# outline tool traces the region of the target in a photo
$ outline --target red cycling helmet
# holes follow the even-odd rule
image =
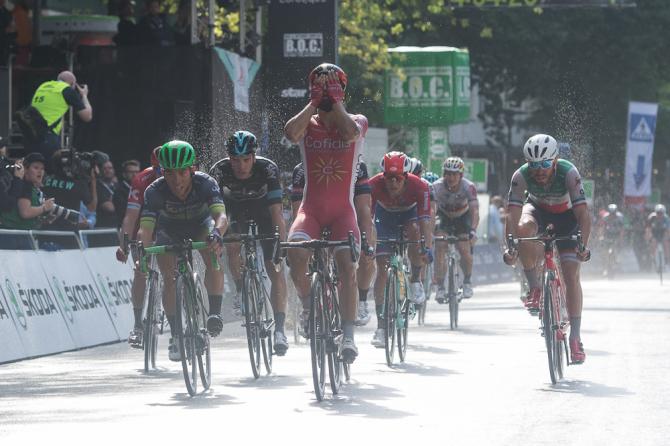
[[[334,64],[328,63],[323,63],[314,68],[310,73],[308,79],[310,84],[312,84],[317,75],[327,74],[331,72],[336,72],[340,81],[343,90],[345,90],[348,83],[348,77],[346,73],[338,66]]]
[[[396,151],[392,151],[385,154],[381,162],[381,166],[384,173],[395,174],[395,175],[406,174],[410,172],[411,166],[411,161],[404,153]]]
[[[158,152],[161,148],[161,146],[158,146],[152,150],[150,163],[152,167],[156,168],[160,167],[160,164],[158,158]]]

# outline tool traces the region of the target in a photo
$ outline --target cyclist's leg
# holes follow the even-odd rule
[[[460,266],[463,271],[464,276],[463,285],[464,298],[468,298],[472,296],[471,276],[472,276],[473,262],[472,243],[469,241],[457,242],[457,248],[460,254]],[[466,212],[465,214],[455,220],[455,234],[461,238],[467,238],[469,235],[471,227],[471,222],[470,213]]]
[[[359,309],[359,313],[357,319],[357,323],[366,325],[370,317],[368,311],[367,302],[369,291],[375,272],[375,262],[373,257],[361,253],[358,266],[357,273]],[[374,248],[376,243],[376,231],[373,225],[369,234],[367,235],[368,245]]]
[[[383,329],[382,313],[383,309],[384,294],[387,277],[387,273],[388,263],[392,250],[390,245],[382,242],[377,244],[375,255],[375,260],[377,273],[375,279],[373,292],[375,300],[375,313],[377,317],[377,330]],[[397,221],[391,213],[378,206],[374,220],[376,233],[378,239],[393,239],[397,237]],[[383,336],[378,339],[384,340]]]
[[[133,329],[130,334],[128,340],[130,345],[137,348],[141,348],[142,344],[143,328],[143,322],[142,317],[144,301],[144,295],[146,288],[146,274],[142,273],[139,267],[137,265],[134,269],[134,273],[131,291],[131,297],[134,319]]]
[[[421,251],[421,246],[418,244],[413,244],[408,247],[408,256],[410,260],[411,268],[410,284],[411,292],[410,299],[417,304],[422,304],[425,300],[425,290],[423,290],[423,285],[421,281],[421,272],[425,264]],[[418,223],[414,215],[403,212],[403,222],[407,239],[413,241],[418,241],[421,236]]]
[[[436,297],[439,301],[443,301],[445,298],[445,289],[444,285],[446,272],[446,255],[448,247],[448,244],[444,242],[435,243],[434,270],[435,283],[436,281],[438,288]],[[443,223],[440,223],[440,225],[436,226],[435,233],[436,236],[445,236],[448,234],[442,228]]]
[[[309,311],[310,304],[309,300],[310,286],[310,280],[307,275],[309,259],[311,255],[310,249],[288,249],[287,254],[290,267],[290,273],[297,293],[302,303],[304,318],[305,312]],[[321,234],[321,226],[319,222],[313,215],[306,213],[301,204],[301,206],[289,231],[288,238],[289,241],[300,241],[320,238]]]
[[[176,328],[175,324],[176,306],[175,281],[176,258],[173,255],[167,254],[165,255],[158,256],[157,261],[159,269],[163,278],[163,291],[162,302],[166,317],[172,330]]]
[[[542,255],[542,245],[535,243],[521,243],[519,247],[519,256],[530,291],[526,299],[525,304],[528,309],[533,311],[539,309],[539,300],[541,293],[541,282],[539,270],[539,260]],[[518,237],[534,237],[539,231],[544,229],[545,224],[542,220],[542,215],[539,210],[531,203],[526,203],[523,208],[522,213],[517,229],[517,233]]]
[[[207,329],[212,336],[218,336],[223,328],[223,320],[221,316],[221,311],[224,286],[224,272],[222,268],[215,270],[212,258],[214,254],[208,250],[202,250],[200,253],[206,268],[204,282],[208,294],[209,314],[207,321]],[[214,225],[213,219],[209,218],[200,225],[193,227],[186,236],[195,241],[205,241]]]

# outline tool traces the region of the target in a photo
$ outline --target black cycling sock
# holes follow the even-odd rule
[[[141,328],[143,327],[142,320],[142,308],[133,308],[134,318],[134,328]]]
[[[215,314],[220,315],[221,311],[222,301],[222,295],[218,295],[210,294],[208,295],[209,305],[209,314],[211,315]]]
[[[570,322],[570,327],[571,327],[569,336],[570,340],[578,339],[580,338],[581,318],[582,317],[571,317],[569,318]]]
[[[527,279],[529,287],[532,288],[540,288],[540,283],[535,269],[533,268],[532,268],[528,270],[524,269],[524,273]]]
[[[170,326],[171,332],[171,336],[175,336],[176,332],[177,332],[176,321],[176,316],[174,315],[166,315],[166,317]]]
[[[377,328],[380,329],[384,328],[383,325],[383,313],[382,315],[383,309],[383,305],[375,305],[375,309],[377,317]]]
[[[411,277],[410,282],[414,283],[420,281],[420,275],[422,266],[412,265],[411,270]]]
[[[284,333],[284,326],[286,315],[284,312],[275,312],[274,314],[275,326],[275,332],[279,332]]]
[[[343,337],[353,339],[354,337],[354,322],[352,321],[343,321],[342,324],[343,333]]]
[[[359,301],[362,302],[366,302],[369,289],[360,289],[359,287]]]
[[[471,274],[465,274],[464,277],[464,283],[466,283],[470,284],[471,282]]]

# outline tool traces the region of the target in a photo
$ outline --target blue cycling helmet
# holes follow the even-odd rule
[[[256,152],[258,145],[255,135],[250,132],[242,130],[238,130],[226,141],[226,149],[229,156],[241,156],[253,154]]]
[[[423,175],[423,178],[427,181],[432,184],[433,183],[439,179],[439,176],[433,172],[429,171]]]

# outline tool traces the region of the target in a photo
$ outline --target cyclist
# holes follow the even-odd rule
[[[248,220],[255,220],[259,234],[271,236],[278,227],[281,240],[285,240],[286,228],[282,212],[282,188],[279,182],[279,170],[276,164],[269,159],[255,155],[258,147],[257,138],[250,132],[241,130],[236,132],[226,141],[226,150],[229,156],[217,162],[210,170],[210,174],[218,183],[222,193],[229,220],[228,234],[248,234]],[[283,270],[277,272],[272,264],[273,244],[271,240],[261,242],[267,273],[271,281],[271,298],[273,307],[275,326],[274,349],[277,355],[283,356],[289,347],[284,331],[287,304],[286,293],[286,282]],[[241,315],[240,307],[242,284],[240,244],[226,244],[227,257],[237,292],[233,302],[233,308],[237,315]]]
[[[410,281],[410,300],[419,306],[425,302],[425,294],[420,277],[423,266],[432,261],[432,252],[431,209],[428,184],[410,172],[410,159],[403,153],[395,151],[384,154],[381,162],[382,172],[369,179],[372,192],[372,207],[378,239],[398,238],[398,227],[403,225],[407,240],[417,241],[423,236],[425,240],[426,253],[422,254],[418,244],[410,245],[408,252],[412,267]],[[374,287],[374,293],[378,326],[371,343],[377,347],[384,347],[383,315],[382,317],[385,285],[387,278],[387,265],[392,248],[387,244],[379,244],[376,251],[377,271]]]
[[[366,233],[369,246],[374,247],[375,241],[374,227],[372,223],[371,210],[371,194],[367,166],[363,161],[359,160],[354,188],[354,206],[356,213],[359,230]],[[372,256],[365,255],[360,258],[357,273],[358,289],[359,293],[358,308],[355,326],[365,326],[371,318],[367,305],[367,299],[370,285],[375,272],[375,265]],[[294,220],[302,200],[305,181],[304,169],[301,162],[294,167],[291,191],[291,202]]]
[[[209,249],[219,257],[222,251],[221,234],[225,233],[228,223],[222,198],[216,181],[205,173],[195,171],[194,164],[196,156],[193,147],[187,142],[175,140],[165,143],[158,152],[158,157],[163,176],[155,181],[146,189],[138,236],[145,246],[152,246],[155,232],[157,245],[177,243],[185,239],[197,241],[210,240]],[[207,321],[207,328],[212,336],[218,336],[224,324],[220,315],[223,289],[223,270],[214,270],[210,254],[204,254],[202,257],[206,267],[205,284],[208,294],[210,316]],[[166,255],[158,257],[158,265],[164,280],[163,303],[165,313],[171,327],[175,328],[176,301],[174,272],[176,267],[176,259],[174,255]],[[181,353],[171,336],[169,344],[169,358],[173,361],[181,361]]]
[[[443,164],[443,177],[433,183],[435,198],[439,220],[436,224],[435,234],[441,236],[448,234],[463,238],[467,237],[471,241],[461,241],[456,243],[460,256],[460,265],[464,275],[462,294],[463,298],[471,298],[473,294],[471,280],[473,264],[472,246],[476,239],[476,232],[479,222],[479,207],[475,184],[464,177],[464,161],[459,157],[448,157]],[[438,288],[436,299],[440,302],[444,302],[446,298],[446,292],[444,286],[445,272],[445,256],[447,248],[446,244],[440,243],[436,247],[435,275]]]
[[[665,205],[659,203],[655,206],[654,211],[647,216],[647,230],[649,237],[650,235],[651,258],[655,260],[657,245],[658,243],[662,243],[664,248],[665,256],[665,261],[667,264],[670,257],[670,219],[667,214]]]
[[[310,103],[287,122],[284,129],[287,139],[300,145],[306,176],[302,203],[289,232],[289,240],[294,241],[320,238],[322,229],[329,226],[332,240],[346,240],[352,230],[358,243],[360,238],[353,201],[353,188],[356,166],[368,125],[367,117],[347,113],[343,102],[348,80],[345,72],[335,64],[324,63],[313,69],[309,76]],[[343,335],[340,351],[344,361],[352,362],[358,354],[354,339],[354,322],[356,318],[357,302],[356,267],[346,249],[337,249],[334,254],[341,281],[341,304]],[[302,317],[304,321],[310,304],[309,295],[309,283],[306,273],[310,254],[307,250],[293,249],[288,252],[291,268],[291,275],[303,306]]]
[[[144,192],[151,183],[161,176],[161,170],[158,160],[159,146],[152,150],[151,157],[151,166],[136,175],[132,180],[128,199],[128,203],[119,234],[122,243],[123,234],[128,234],[131,239],[136,239],[139,226],[140,215],[144,202]],[[146,276],[136,264],[131,291],[131,295],[134,318],[134,327],[130,333],[128,342],[132,348],[142,348],[143,334],[142,314],[144,302],[144,296],[146,285]],[[124,263],[128,260],[123,245],[117,249],[116,256],[117,260]],[[134,263],[140,259],[133,259]]]
[[[527,162],[516,171],[512,176],[507,209],[508,219],[508,231],[515,237],[532,237],[545,230],[547,224],[553,224],[558,236],[568,236],[581,228],[584,246],[588,244],[591,227],[591,221],[579,172],[573,164],[566,160],[558,158],[558,144],[553,137],[543,134],[537,134],[528,139],[523,148],[523,153]],[[576,241],[558,241],[557,245],[560,255],[560,264],[566,287],[567,304],[571,329],[569,341],[572,363],[584,363],[585,355],[580,335],[583,296],[580,280],[580,262],[588,260],[591,254],[588,248],[578,252]],[[542,293],[540,279],[537,267],[542,252],[535,244],[522,243],[519,248],[519,254],[530,289],[525,301],[526,308],[533,313],[539,311],[540,298]],[[513,264],[516,259],[516,253],[512,254],[507,250],[503,260],[508,264]]]

